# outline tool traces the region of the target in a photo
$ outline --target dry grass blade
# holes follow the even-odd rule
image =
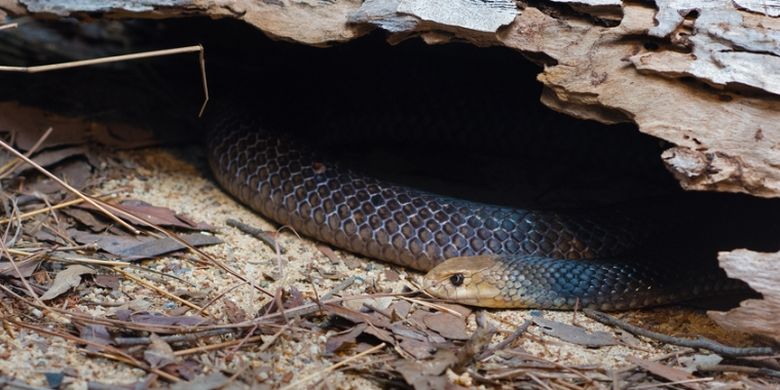
[[[407,297],[403,296],[399,296],[400,298],[412,303],[431,308],[451,314],[456,316],[460,318],[464,318],[462,314],[452,309],[439,305]]]
[[[23,220],[41,214],[83,203],[86,200],[82,198],[77,198],[50,206],[20,214],[13,219],[16,220]],[[116,196],[116,193],[107,193],[109,194],[95,195],[89,197],[100,199],[104,199]],[[10,222],[12,218],[0,218],[0,224],[4,224]]]
[[[675,385],[680,385],[696,383],[712,381],[715,378],[711,377],[707,377],[703,378],[699,378],[683,380],[671,382],[657,383],[653,383],[649,384],[630,387],[631,390],[648,389],[663,387],[671,387]]]
[[[25,155],[30,158],[34,152],[35,153],[50,135],[54,129],[50,126],[44,133],[28,151]],[[9,174],[20,164],[20,160],[16,158],[9,161],[0,168],[0,179],[5,177]]]
[[[199,116],[202,115],[209,99],[209,95],[206,75],[205,64],[204,49],[202,45],[190,46],[143,52],[81,60],[52,64],[33,66],[0,66],[0,71],[26,73],[38,73],[71,68],[126,61],[188,53],[198,52],[201,71],[202,81],[204,96],[204,101],[199,112]],[[14,28],[17,24],[12,24]]]
[[[2,237],[0,237],[0,249],[5,256],[7,257],[15,272],[18,277],[27,290],[31,297],[40,305],[45,308],[47,307],[41,300],[39,296],[35,292],[25,277],[22,273],[12,255],[9,251],[9,249],[6,244],[9,231],[11,227],[9,223],[3,233]],[[37,256],[30,256],[31,258]],[[15,207],[14,210],[18,210]]]
[[[195,304],[177,296],[166,291],[161,288],[156,286],[121,269],[117,269],[114,270],[121,274],[125,277],[139,284],[151,289],[160,294],[175,301],[194,309],[201,313],[205,315],[210,316],[210,315],[205,309]]]
[[[62,186],[72,193],[81,198],[86,202],[95,207],[107,216],[118,223],[125,228],[136,234],[140,234],[140,231],[131,226],[103,207],[95,200],[84,194],[44,168],[27,157],[0,139],[0,147],[2,147],[18,158],[33,166],[37,170]]]

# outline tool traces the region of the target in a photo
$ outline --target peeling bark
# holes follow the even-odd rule
[[[730,277],[741,279],[749,283],[752,288],[763,294],[763,300],[752,299],[742,302],[740,307],[727,312],[708,312],[708,315],[720,325],[724,327],[763,336],[780,343],[780,290],[780,276],[777,271],[777,266],[780,262],[780,253],[761,253],[744,250],[736,250],[731,252],[724,252],[719,255],[720,264],[726,270]]]

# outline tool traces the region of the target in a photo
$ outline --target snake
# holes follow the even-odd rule
[[[376,179],[327,156],[303,140],[266,124],[249,110],[236,110],[229,107],[219,111],[207,121],[207,154],[210,167],[219,184],[242,203],[264,216],[301,234],[353,253],[425,272],[421,285],[428,294],[448,301],[482,307],[511,308],[627,310],[673,303],[743,290],[745,286],[739,280],[731,279],[717,265],[681,260],[662,255],[654,259],[637,251],[646,235],[636,232],[637,222],[620,215],[558,212],[554,210],[534,210],[492,205],[442,195]]]

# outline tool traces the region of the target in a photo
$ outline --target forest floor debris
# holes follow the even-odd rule
[[[13,388],[101,388],[123,385],[143,388],[183,383],[200,388],[360,388],[390,386],[423,388],[516,387],[541,388],[649,388],[662,386],[701,389],[723,386],[771,387],[779,384],[778,356],[771,350],[759,350],[760,359],[708,344],[674,346],[652,335],[701,336],[739,347],[754,343],[751,339],[719,330],[700,312],[674,307],[622,314],[604,324],[571,312],[515,311],[486,311],[435,301],[414,291],[416,274],[399,267],[367,260],[318,244],[272,224],[236,203],[210,180],[199,148],[151,149],[106,153],[83,141],[76,145],[48,144],[43,139],[30,156],[42,166],[31,171],[8,159],[2,202],[4,210],[0,291],[0,357],[0,383]],[[67,181],[72,188],[61,187],[54,178]],[[589,317],[605,318],[602,313],[584,312]],[[655,333],[637,332],[637,327],[650,329]]]

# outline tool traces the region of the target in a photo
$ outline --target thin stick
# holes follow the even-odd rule
[[[55,261],[71,263],[79,263],[106,266],[130,266],[132,263],[121,261],[116,261],[96,259],[78,256],[61,256],[57,255],[57,251],[46,250],[46,249],[35,252],[30,252],[18,249],[8,248],[7,252],[14,255],[21,256],[31,256],[44,254],[48,254],[50,255],[49,259]]]
[[[12,147],[0,139],[0,146],[6,149],[13,155],[29,164],[48,177],[67,189],[69,191],[81,198],[86,202],[93,206],[124,227],[135,234],[140,234],[141,232],[122,220],[118,217],[107,210],[97,202],[70,185],[38,164],[16,150]]]
[[[237,220],[230,218],[226,220],[226,224],[254,237],[258,239],[268,246],[272,249],[276,250],[277,246],[280,253],[284,254],[286,253],[286,249],[278,244],[274,238],[267,232],[263,230],[256,228]]]
[[[673,386],[673,385],[703,382],[711,381],[715,378],[711,377],[706,377],[704,378],[696,378],[677,381],[656,383],[635,386],[629,388],[632,390],[646,389],[653,388]]]
[[[586,309],[582,312],[587,316],[599,322],[611,325],[616,326],[633,334],[646,337],[669,344],[686,347],[708,350],[720,355],[730,357],[760,356],[772,354],[776,352],[770,347],[749,347],[743,348],[727,346],[710,339],[705,338],[701,336],[695,339],[688,339],[671,336],[651,331],[628,323],[611,316],[605,313],[589,309]]]
[[[22,67],[23,66],[0,66],[0,71],[27,73],[37,73],[64,69],[94,65],[126,61],[188,53],[198,52],[201,71],[202,81],[204,96],[204,101],[199,112],[199,116],[202,116],[209,99],[209,95],[206,75],[204,49],[202,45],[190,46],[128,54],[103,57],[85,60],[79,60],[52,64]]]
[[[12,254],[8,250],[6,242],[11,225],[12,224],[8,224],[3,234],[2,239],[0,239],[0,248],[8,258],[8,259],[15,271],[23,285],[28,291],[31,296],[35,302],[45,307],[48,307],[45,303],[41,301],[39,297],[34,291],[30,285],[27,280],[21,272],[14,259]],[[14,203],[14,208],[11,215],[18,210]],[[27,260],[32,259],[39,256],[30,256]]]
[[[202,117],[209,99],[209,93],[206,74],[205,61],[204,49],[202,45],[197,45],[199,52],[199,60],[201,71],[202,83],[204,95],[204,100],[198,115],[200,117]]]
[[[25,67],[17,66],[0,66],[0,71],[27,73],[37,73],[79,67],[141,59],[148,58],[203,51],[203,47],[200,45],[191,46],[128,54],[73,61],[51,64]]]
[[[321,297],[319,300],[322,301],[326,301],[333,297],[336,294],[347,288],[353,284],[357,277],[353,275],[345,279],[332,289]]]
[[[174,352],[174,356],[182,356],[219,349],[236,345],[242,344],[246,345],[253,342],[258,341],[262,341],[262,336],[255,336],[247,338],[238,340],[234,340],[198,347],[180,350]]]
[[[462,314],[452,309],[439,305],[407,297],[403,296],[399,296],[399,298],[406,300],[412,303],[415,303],[422,306],[433,308],[437,310],[446,312],[454,315],[460,318],[464,318]]]
[[[1,25],[0,27],[0,31],[8,29],[16,28],[18,27],[18,23],[8,23],[10,24]]]
[[[247,284],[245,282],[241,281],[228,288],[209,301],[206,305],[203,306],[201,310],[205,310],[206,309],[212,305],[217,301],[222,298],[229,293],[237,288]],[[195,313],[195,315],[196,315],[200,314],[200,310],[199,312]]]
[[[20,220],[29,218],[33,216],[50,212],[59,209],[64,208],[82,203],[85,201],[83,198],[79,198],[63,202],[49,207],[49,206],[24,213],[20,214],[13,219]],[[106,194],[102,195],[92,196],[99,199],[100,199],[114,196],[116,194]],[[12,220],[9,218],[0,219],[0,224],[4,224],[9,222]]]
[[[44,133],[28,151],[25,155],[29,157],[38,150],[45,140],[49,137],[53,130],[50,126]],[[11,173],[14,168],[19,164],[20,160],[16,158],[9,161],[0,168],[0,178],[4,178],[7,174]]]
[[[332,371],[352,361],[381,349],[385,346],[385,342],[378,345],[348,358],[319,371],[305,377],[289,384],[281,389],[283,390],[292,389],[307,382],[312,379],[317,377],[321,375]]]
[[[522,335],[528,329],[533,320],[527,319],[509,336],[500,342],[494,347],[489,348],[482,353],[478,356],[477,360],[482,360],[490,356],[496,352],[505,348]]]
[[[160,288],[121,269],[117,268],[115,270],[123,275],[127,278],[132,280],[135,282],[153,290],[160,294],[169,298],[184,305],[199,311],[205,315],[210,316],[207,311],[195,304],[177,296],[166,291]]]
[[[755,375],[764,375],[776,378],[780,378],[780,371],[766,368],[721,364],[714,365],[697,365],[697,371],[718,372],[737,372]]]
[[[225,335],[226,334],[233,333],[233,330],[227,329],[219,329],[217,330],[212,330],[203,332],[180,335],[176,335],[160,336],[160,339],[168,343],[192,342],[202,338]],[[150,337],[115,337],[113,340],[114,344],[118,346],[124,346],[147,345],[152,343]]]

